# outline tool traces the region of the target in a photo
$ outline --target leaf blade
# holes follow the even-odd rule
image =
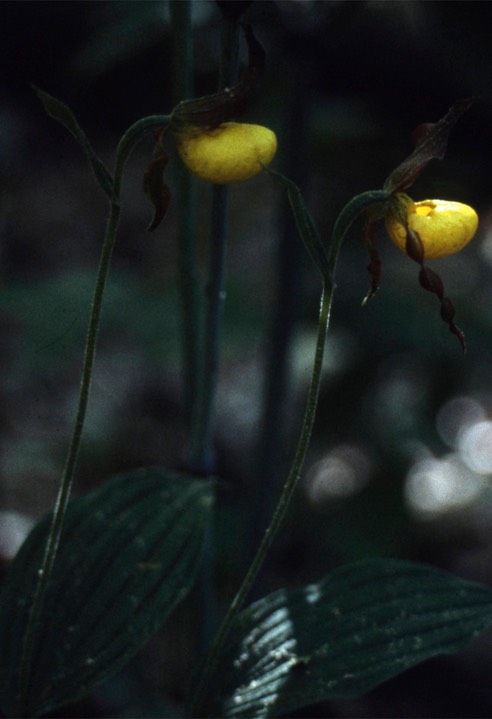
[[[263,169],[281,186],[285,189],[287,196],[296,224],[299,234],[311,258],[320,271],[324,282],[328,283],[332,280],[328,257],[326,250],[320,238],[316,224],[309,211],[298,186],[292,181],[284,175],[265,166]]]
[[[48,115],[59,122],[70,132],[80,145],[99,184],[105,193],[109,198],[113,198],[114,186],[113,179],[109,171],[97,155],[85,133],[80,126],[72,110],[64,103],[48,93],[35,86],[32,87],[42,103]]]
[[[238,617],[217,673],[226,684],[223,688],[213,686],[209,696],[217,695],[210,708],[210,716],[243,717],[271,717],[319,701],[360,695],[416,664],[435,656],[459,652],[492,621],[492,592],[489,588],[462,580],[427,566],[393,560],[369,560],[338,569],[318,584],[291,590],[280,590],[252,605]],[[225,666],[233,667],[226,675]]]
[[[59,550],[41,614],[42,632],[37,635],[28,695],[25,699],[28,716],[36,716],[81,697],[122,668],[161,624],[190,589],[198,566],[204,530],[209,514],[212,495],[211,483],[157,470],[146,470],[116,477],[104,484],[100,489],[72,502],[69,506]],[[13,564],[1,596],[0,613],[0,674],[2,678],[3,706],[9,716],[18,690],[15,669],[19,663],[23,632],[40,558],[49,524],[47,517],[33,531]]]

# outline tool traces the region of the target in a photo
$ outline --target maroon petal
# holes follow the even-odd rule
[[[147,229],[150,233],[158,227],[165,215],[170,201],[170,191],[168,185],[164,182],[163,173],[166,166],[169,160],[168,154],[164,151],[159,157],[151,162],[143,178],[143,184],[144,190],[154,207],[154,216]]]
[[[383,264],[380,256],[375,244],[375,229],[377,222],[368,219],[364,228],[364,239],[368,250],[370,262],[367,268],[371,278],[371,285],[367,293],[362,302],[362,307],[370,301],[380,288],[383,270]]]

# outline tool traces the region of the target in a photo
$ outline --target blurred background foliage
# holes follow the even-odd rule
[[[481,216],[477,237],[461,254],[432,264],[441,275],[469,344],[466,356],[439,317],[438,301],[418,286],[417,266],[391,246],[381,230],[380,249],[385,266],[381,292],[366,308],[360,306],[369,282],[360,225],[353,228],[341,254],[325,374],[314,438],[298,498],[256,590],[258,596],[280,586],[315,580],[338,564],[363,557],[387,555],[426,561],[464,576],[492,584],[492,392],[492,205],[490,200],[492,92],[491,4],[479,2],[267,1],[253,2],[245,15],[267,51],[267,74],[244,119],[270,125],[278,134],[280,150],[274,165],[299,184],[326,240],[339,211],[354,194],[381,186],[386,176],[411,150],[410,134],[419,123],[438,120],[456,99],[473,96],[477,101],[453,131],[445,161],[432,163],[411,191],[414,200],[437,197],[471,203]],[[0,348],[0,551],[5,565],[30,523],[52,506],[73,419],[90,298],[107,209],[78,148],[65,130],[44,115],[30,82],[69,103],[103,159],[111,165],[119,135],[140,116],[171,110],[172,60],[168,1],[0,3],[0,235],[1,239]],[[216,532],[219,601],[228,601],[253,550],[292,456],[302,414],[314,348],[319,281],[300,244],[283,197],[266,176],[232,188],[226,312],[218,404],[219,505]],[[176,264],[176,193],[164,223],[152,236],[144,232],[152,215],[140,182],[153,146],[150,139],[132,157],[125,182],[124,213],[107,293],[89,415],[77,477],[77,492],[98,485],[108,473],[146,465],[180,466],[186,433],[182,410]],[[492,642],[489,634],[458,658],[430,661],[361,699],[316,707],[295,716],[491,716]],[[193,660],[193,598],[128,669],[90,701],[72,708],[70,716],[165,716],[162,693],[181,700]],[[193,2],[196,95],[215,90],[220,16],[212,0]],[[199,184],[199,256],[206,260],[209,187]]]

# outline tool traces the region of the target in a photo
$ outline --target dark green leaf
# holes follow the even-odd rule
[[[212,483],[154,469],[111,478],[100,489],[70,503],[52,576],[49,583],[33,651],[33,665],[25,704],[27,716],[36,716],[81,697],[122,668],[163,622],[190,589],[199,563],[205,526],[211,509]],[[3,710],[10,716],[18,689],[17,671],[30,602],[49,526],[49,518],[44,518],[29,536],[12,565],[0,598],[0,672]]]
[[[320,271],[325,281],[331,281],[331,275],[327,253],[322,243],[315,223],[305,203],[299,188],[295,183],[280,173],[264,167],[265,171],[271,176],[286,190],[288,199],[295,219],[299,234],[306,248],[312,259]]]
[[[239,717],[270,717],[319,701],[360,695],[408,668],[434,656],[459,652],[492,621],[492,590],[423,565],[392,560],[369,560],[341,567],[320,583],[290,590],[277,591],[247,608],[237,619],[217,672],[218,680],[211,686],[208,716]]]
[[[71,109],[65,104],[59,100],[38,88],[33,88],[43,104],[47,114],[62,124],[75,138],[82,148],[93,171],[103,191],[111,198],[113,194],[113,179],[110,173],[104,164],[97,156],[93,148],[86,135],[78,123]]]

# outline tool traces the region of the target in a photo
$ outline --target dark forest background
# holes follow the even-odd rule
[[[443,279],[469,346],[466,356],[439,316],[438,302],[418,286],[417,267],[381,234],[379,245],[385,268],[381,291],[367,307],[360,308],[369,283],[361,226],[354,227],[341,253],[326,368],[315,434],[302,485],[287,524],[262,575],[257,593],[317,579],[341,563],[370,556],[391,556],[425,561],[471,579],[492,584],[492,200],[492,5],[486,2],[280,2],[254,1],[245,14],[267,52],[267,73],[244,118],[273,127],[279,137],[279,152],[274,164],[300,185],[321,233],[328,239],[338,212],[354,194],[381,187],[387,175],[411,150],[411,132],[419,123],[437,121],[456,100],[474,96],[475,102],[453,131],[445,160],[431,164],[410,192],[414,199],[437,198],[469,202],[481,216],[477,237],[461,254],[431,264]],[[90,297],[107,210],[81,153],[65,129],[46,116],[30,85],[35,84],[70,105],[103,159],[111,165],[119,136],[139,117],[172,109],[172,45],[168,2],[0,2],[0,458],[0,553],[6,566],[27,526],[52,506],[73,419]],[[267,176],[232,187],[226,310],[218,403],[217,444],[220,486],[217,528],[217,584],[224,603],[235,589],[292,457],[307,390],[315,338],[319,280],[297,237],[283,197]],[[86,432],[77,475],[77,493],[92,488],[113,472],[154,464],[179,468],[186,434],[183,420],[176,268],[176,192],[164,223],[152,236],[145,232],[152,213],[142,189],[142,176],[153,148],[150,139],[133,155],[125,182],[124,215],[112,266]],[[486,717],[492,715],[492,637],[486,634],[461,656],[430,661],[360,699],[315,707],[295,716]],[[180,701],[193,660],[189,638],[191,609],[187,604],[127,669],[89,701],[72,708],[70,716],[157,716],[163,692]],[[213,1],[199,0],[193,8],[196,96],[216,89],[220,15]],[[276,412],[262,441],[265,383],[272,340],[285,359]],[[206,260],[209,187],[199,183],[200,211],[199,254]]]

